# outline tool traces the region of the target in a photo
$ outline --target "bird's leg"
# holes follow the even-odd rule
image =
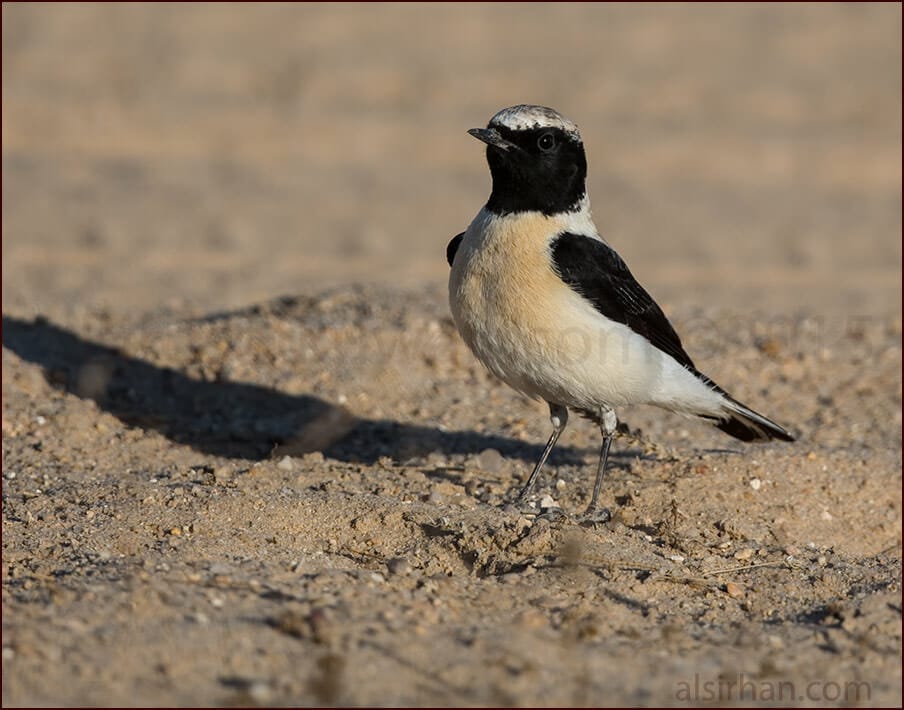
[[[609,509],[597,507],[612,438],[617,428],[618,421],[614,410],[602,406],[600,414],[600,426],[603,437],[595,483],[590,503],[584,517],[593,522],[605,522],[612,518]]]
[[[553,427],[553,431],[541,456],[530,475],[528,480],[519,495],[518,500],[519,503],[524,502],[530,493],[535,483],[539,473],[562,432],[566,426],[568,418],[568,412],[566,407],[560,405],[549,403],[550,413],[550,417]]]

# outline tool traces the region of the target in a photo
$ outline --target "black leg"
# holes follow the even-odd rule
[[[613,435],[617,427],[617,418],[613,410],[604,407],[601,412],[601,431],[603,438],[594,487],[590,503],[584,517],[592,522],[607,522],[611,517],[610,510],[598,507],[598,502],[607,462],[610,447]]]
[[[553,425],[553,431],[541,456],[530,475],[528,480],[519,495],[518,501],[523,502],[529,495],[544,464],[562,432],[566,426],[568,418],[568,412],[566,407],[549,403],[550,418]]]

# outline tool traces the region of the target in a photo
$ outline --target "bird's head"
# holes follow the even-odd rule
[[[575,124],[551,108],[533,105],[518,105],[501,110],[492,117],[486,128],[469,129],[470,134],[487,144],[487,158],[493,181],[492,192],[486,207],[491,211],[500,214],[528,211],[539,211],[547,215],[579,210],[585,195],[586,159],[581,137]]]

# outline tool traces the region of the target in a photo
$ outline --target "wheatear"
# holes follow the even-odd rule
[[[487,144],[486,155],[492,178],[491,196],[465,232],[454,237],[446,250],[451,269],[449,288],[451,311],[460,334],[479,360],[495,375],[521,393],[547,401],[554,431],[519,497],[523,502],[567,423],[569,408],[599,423],[603,438],[595,483],[587,514],[590,519],[608,519],[608,511],[597,506],[612,436],[617,428],[616,406],[652,404],[671,411],[707,419],[724,432],[743,441],[795,439],[787,430],[737,401],[696,368],[660,307],[634,278],[625,263],[600,235],[593,221],[585,185],[586,165],[585,151],[576,125],[548,107],[520,104],[497,112],[486,128],[473,128],[468,133]]]

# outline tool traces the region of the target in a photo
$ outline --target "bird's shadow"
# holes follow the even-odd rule
[[[344,408],[312,395],[293,395],[255,384],[220,380],[207,382],[126,354],[112,347],[94,342],[42,318],[30,322],[6,315],[2,318],[2,345],[25,360],[40,366],[47,381],[62,390],[92,401],[128,426],[157,431],[169,439],[206,454],[230,458],[260,460],[276,454],[301,454],[317,450],[340,461],[372,463],[385,456],[403,462],[437,452],[447,455],[478,453],[486,449],[496,449],[505,457],[531,461],[538,459],[543,447],[501,436],[466,430],[449,431],[386,419],[373,420],[355,417]],[[564,446],[554,452],[558,464],[579,464],[585,462],[585,450]]]

